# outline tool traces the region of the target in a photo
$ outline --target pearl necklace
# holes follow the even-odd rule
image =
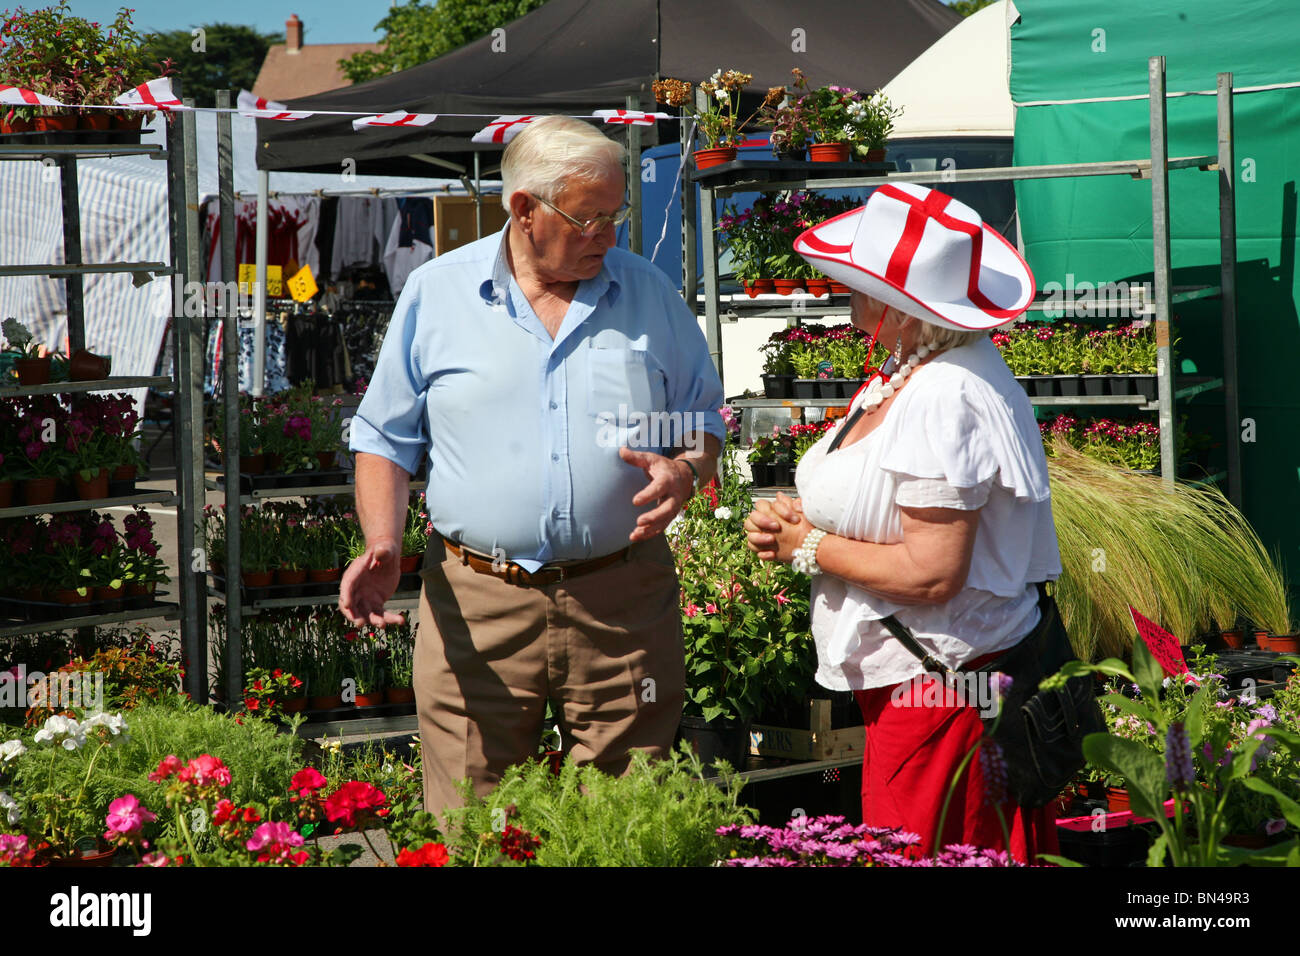
[[[915,353],[909,356],[905,363],[885,381],[882,376],[873,379],[867,387],[862,406],[869,414],[902,387],[908,377],[922,361],[937,349],[933,342],[918,347]]]

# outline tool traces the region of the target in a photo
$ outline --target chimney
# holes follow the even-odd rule
[[[303,25],[296,14],[292,14],[285,24],[286,30],[286,46],[288,54],[297,54],[302,48],[302,37]]]

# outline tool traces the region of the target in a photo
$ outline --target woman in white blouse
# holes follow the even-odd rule
[[[749,547],[765,559],[785,561],[812,574],[812,628],[819,659],[817,682],[832,690],[855,690],[866,724],[862,801],[865,824],[901,827],[920,836],[924,849],[956,843],[1007,849],[1023,861],[1056,849],[1054,823],[1045,810],[1024,811],[1000,798],[997,763],[972,759],[954,787],[953,775],[981,736],[989,701],[943,693],[922,665],[880,622],[891,613],[911,630],[925,651],[951,669],[981,666],[1020,642],[1039,621],[1037,584],[1060,574],[1045,458],[1031,405],[989,339],[988,330],[1014,321],[1033,299],[1034,279],[1019,254],[969,207],[925,187],[899,183],[876,190],[866,205],[801,234],[795,248],[818,268],[852,288],[852,321],[891,349],[890,378],[876,378],[853,398],[848,417],[805,454],[797,470],[798,497],[758,502],[746,523]],[[943,802],[953,792],[941,835],[937,831]],[[1012,831],[1006,847],[996,803]]]

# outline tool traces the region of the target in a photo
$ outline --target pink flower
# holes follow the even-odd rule
[[[785,588],[773,595],[779,606],[790,602],[790,599],[785,596]]]
[[[182,769],[183,765],[181,761],[174,755],[167,755],[159,764],[156,770],[148,775],[148,780],[152,782],[160,782],[169,778]]]
[[[156,815],[146,809],[136,796],[128,793],[109,804],[109,810],[106,820],[108,831],[105,835],[105,839],[111,841],[120,837],[129,837],[138,833],[144,824],[156,820]]]
[[[186,783],[193,783],[198,786],[206,786],[213,784],[223,787],[229,785],[231,781],[231,776],[229,771],[221,760],[208,754],[204,754],[194,759],[178,774],[178,779]]]
[[[1264,826],[1265,833],[1270,836],[1280,833],[1286,829],[1287,823],[1285,819],[1278,818],[1267,821]]]
[[[251,852],[255,852],[273,844],[278,844],[285,847],[303,845],[303,837],[288,824],[283,822],[267,822],[260,825],[246,844],[246,848]]]
[[[315,792],[326,785],[326,778],[313,768],[308,767],[301,770],[294,775],[289,786],[291,792],[296,791],[299,797],[306,798],[310,796]]]
[[[687,617],[696,617],[700,612],[699,606],[693,603],[687,605],[684,611]]]
[[[705,608],[705,612],[709,614],[713,614],[718,612],[718,608],[716,604],[712,602],[708,602]]]

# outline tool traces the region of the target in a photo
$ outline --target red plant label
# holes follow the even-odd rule
[[[1129,610],[1139,633],[1148,649],[1161,665],[1166,673],[1171,676],[1187,673],[1189,669],[1182,654],[1179,640],[1173,635],[1146,618],[1130,606]]]

